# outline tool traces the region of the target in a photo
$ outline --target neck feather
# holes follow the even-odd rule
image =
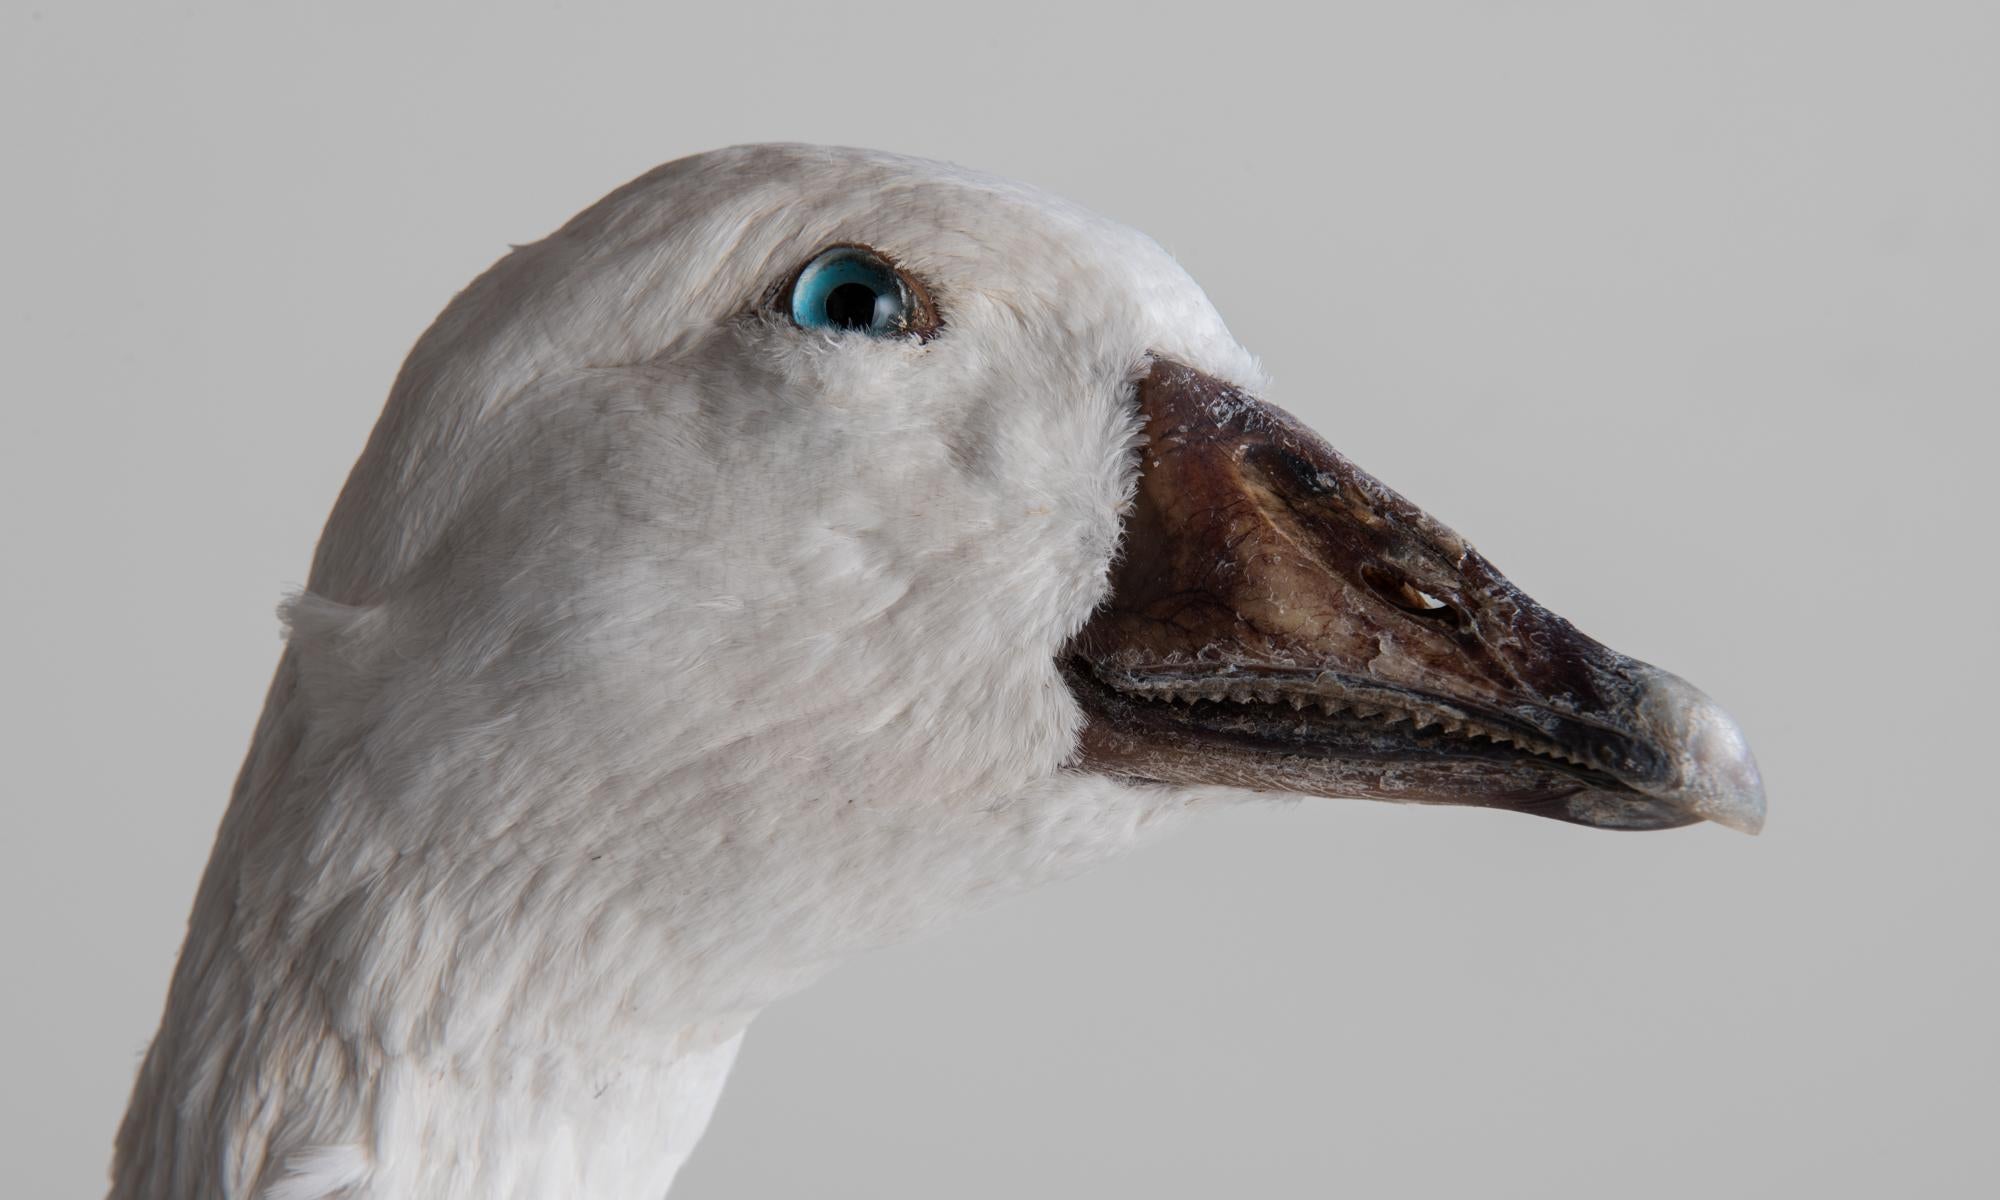
[[[313,1006],[279,1005],[263,1010],[252,1029],[164,1028],[146,1064],[120,1142],[112,1198],[210,1197],[327,1200],[570,1198],[659,1200],[703,1133],[741,1040],[743,1022],[709,1022],[667,1031],[631,1030],[633,1046],[612,1033],[547,1029],[542,1044],[468,1056],[432,1043],[393,1051],[354,1038]]]
[[[529,719],[435,732],[436,706],[334,720],[342,693],[328,686],[308,705],[296,654],[286,655],[202,883],[161,1026],[141,1071],[114,1158],[114,1200],[356,1200],[660,1196],[699,1138],[750,1017],[856,949],[883,944],[1011,892],[1076,871],[1174,823],[1187,801],[1166,792],[1048,768],[1000,778],[976,762],[958,778],[941,773],[950,757],[889,754],[926,772],[907,779],[852,761],[756,753],[693,757],[656,769],[564,770],[582,759],[520,748]],[[616,728],[596,715],[568,726]],[[860,733],[832,740],[869,751]]]
[[[400,849],[383,835],[406,802],[353,766],[329,766],[292,712],[293,667],[285,662],[195,903],[158,1035],[147,1052],[116,1147],[113,1200],[335,1200],[660,1197],[700,1137],[755,1005],[739,1006],[663,969],[660,924],[618,902],[618,885],[590,886],[616,850],[572,855],[590,879],[548,868],[558,856],[518,828],[464,841],[457,853]]]
[[[452,968],[453,941],[469,947],[474,938],[440,914],[398,912],[393,905],[331,915],[283,946],[270,944],[271,923],[245,918],[194,926],[120,1135],[111,1196],[116,1200],[215,1197],[269,1200],[661,1197],[702,1134],[742,1037],[749,1015],[693,1018],[650,1005],[620,963],[526,947],[517,962],[535,965],[522,972]],[[394,981],[350,968],[370,960],[403,964]],[[395,944],[422,920],[425,932],[414,947]]]

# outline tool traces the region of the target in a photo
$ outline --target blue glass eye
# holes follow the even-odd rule
[[[857,330],[876,336],[894,335],[912,331],[910,291],[897,271],[878,256],[862,247],[845,246],[827,249],[812,259],[800,272],[791,292],[790,310],[793,321],[802,329]]]

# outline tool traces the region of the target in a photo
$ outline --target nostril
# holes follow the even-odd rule
[[[1424,590],[1400,573],[1368,564],[1360,570],[1365,583],[1383,599],[1406,613],[1458,627],[1466,625],[1463,614],[1450,602]]]
[[[1340,481],[1335,475],[1301,456],[1288,450],[1280,450],[1277,455],[1278,460],[1295,482],[1310,495],[1338,495],[1340,491]]]

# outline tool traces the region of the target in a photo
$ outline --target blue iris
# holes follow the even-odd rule
[[[879,257],[860,247],[834,247],[816,256],[801,271],[791,293],[791,314],[796,325],[806,329],[859,330],[879,337],[905,331],[908,297],[897,272]]]

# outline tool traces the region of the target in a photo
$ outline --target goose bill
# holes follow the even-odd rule
[[[1612,652],[1520,592],[1462,538],[1352,464],[1287,413],[1175,361],[1158,360],[1137,388],[1146,430],[1138,489],[1109,598],[1065,651],[1062,668],[1087,715],[1078,766],[1142,781],[1503,808],[1611,829],[1660,829],[1706,820],[1756,833],[1765,808],[1757,767],[1735,723],[1700,691],[1671,674]]]

